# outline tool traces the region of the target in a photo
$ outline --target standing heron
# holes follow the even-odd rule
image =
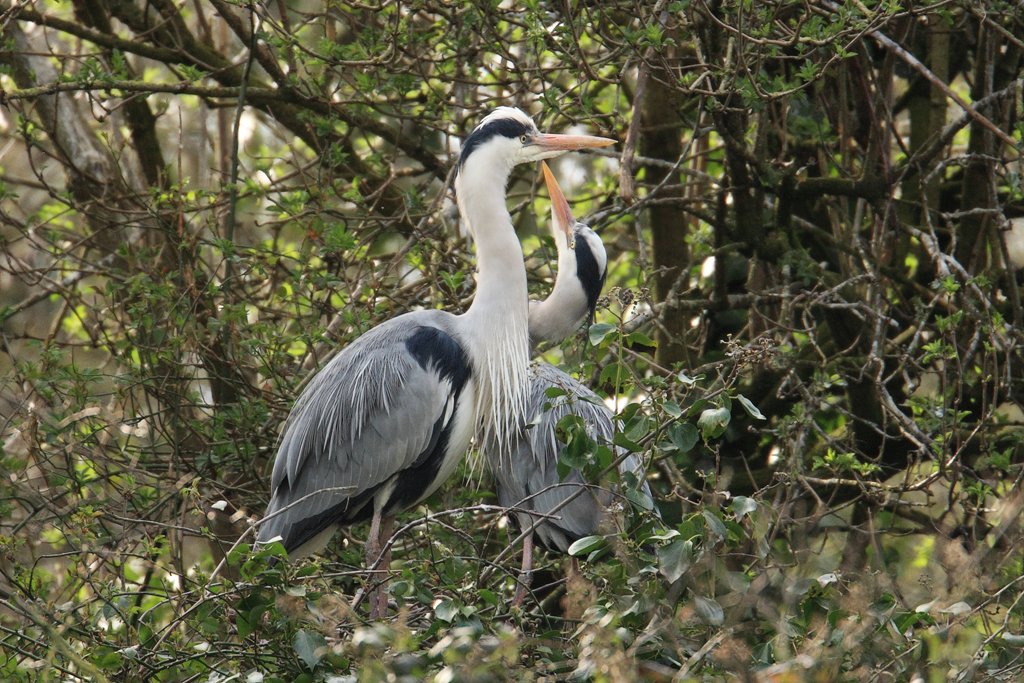
[[[506,185],[514,165],[550,158],[570,150],[613,145],[615,140],[590,136],[543,134],[523,111],[501,106],[485,117],[463,143],[454,186],[461,215],[474,239],[478,264],[476,297],[461,316],[439,310],[409,312],[376,326],[346,347],[312,379],[295,403],[284,427],[271,477],[271,500],[257,540],[263,544],[279,538],[292,559],[320,551],[340,526],[372,520],[365,548],[367,567],[390,562],[383,543],[390,536],[394,515],[428,498],[455,469],[475,433],[505,444],[524,414],[529,360],[527,283],[522,251],[506,205]],[[384,614],[387,595],[380,589],[371,601],[371,618]]]
[[[587,482],[579,469],[571,469],[563,479],[558,472],[559,457],[564,447],[557,438],[556,427],[568,415],[579,417],[590,440],[611,446],[615,430],[612,414],[597,395],[563,371],[547,363],[533,363],[529,371],[530,381],[525,425],[514,434],[511,450],[504,453],[493,443],[485,450],[495,479],[499,504],[511,510],[519,528],[526,532],[520,578],[513,604],[521,605],[529,585],[534,536],[550,551],[566,553],[575,540],[601,533],[614,492]],[[584,319],[592,318],[606,274],[607,258],[603,243],[593,230],[573,218],[568,204],[547,164],[541,164],[552,203],[552,227],[558,251],[558,271],[552,292],[543,302],[530,301],[529,324],[531,343],[560,341],[579,328]],[[620,477],[633,476],[643,482],[642,491],[651,498],[639,459],[620,448],[615,448]],[[550,397],[551,388],[560,390],[555,398]]]

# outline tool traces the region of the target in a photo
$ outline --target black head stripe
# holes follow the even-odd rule
[[[606,276],[606,270],[601,270],[587,240],[579,237],[575,243],[575,251],[577,266],[577,275],[586,295],[591,317],[593,317],[596,307],[597,300],[603,287]]]
[[[502,117],[489,122],[475,129],[465,140],[460,154],[459,165],[463,165],[473,151],[491,139],[497,136],[502,136],[515,139],[532,132],[532,128],[523,122],[512,118]]]

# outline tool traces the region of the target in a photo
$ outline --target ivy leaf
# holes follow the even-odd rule
[[[595,346],[599,345],[615,328],[614,324],[604,323],[597,323],[589,327],[589,339],[591,344]]]
[[[725,539],[727,535],[727,530],[725,524],[714,514],[708,510],[704,510],[702,514],[709,528],[709,531],[720,540]]]
[[[959,601],[945,608],[939,610],[940,613],[945,614],[951,614],[955,616],[960,616],[971,612],[972,608],[969,604],[963,601]]]
[[[293,641],[293,648],[298,656],[306,665],[311,671],[316,667],[322,658],[327,646],[325,638],[319,633],[306,630],[300,630],[296,632]]]
[[[652,499],[647,494],[640,490],[631,488],[626,488],[624,491],[624,495],[631,504],[637,508],[649,511],[654,510],[654,504]]]
[[[458,613],[458,609],[452,601],[447,599],[444,599],[437,602],[434,607],[435,616],[440,620],[445,622],[450,623],[454,620]]]
[[[689,387],[693,387],[696,383],[698,379],[702,378],[702,376],[698,376],[697,378],[693,378],[689,377],[686,373],[681,371],[677,376],[678,381],[685,385]]]
[[[753,418],[759,420],[765,420],[767,419],[755,405],[748,399],[744,395],[740,394],[737,399],[746,412]]]
[[[682,413],[682,408],[674,401],[668,400],[663,403],[663,408],[670,417],[677,418],[681,417]]]
[[[657,348],[657,342],[641,332],[632,332],[626,339],[626,343],[629,345],[637,345],[652,348]]]
[[[693,563],[693,541],[679,539],[657,550],[657,554],[659,566],[659,572],[672,584],[686,573]]]
[[[719,436],[724,432],[730,420],[731,416],[729,410],[724,407],[704,409],[698,419],[698,425],[705,440]]]
[[[742,520],[742,518],[755,512],[757,508],[757,503],[751,498],[744,496],[736,496],[733,500],[731,506],[733,512],[737,520]]]
[[[605,540],[602,536],[596,535],[591,535],[579,539],[570,545],[567,552],[571,556],[579,556],[587,554],[603,546]]]
[[[698,429],[689,423],[679,423],[672,425],[669,431],[670,440],[677,450],[683,453],[689,452],[695,445],[699,437]]]
[[[714,599],[697,596],[695,600],[695,609],[697,614],[704,622],[714,626],[719,626],[723,624],[724,620],[724,610]]]

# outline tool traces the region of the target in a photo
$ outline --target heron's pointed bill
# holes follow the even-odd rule
[[[597,136],[556,134],[539,133],[530,137],[529,144],[546,151],[573,151],[582,149],[606,147],[615,144],[616,140]]]
[[[541,164],[545,181],[552,204],[552,212],[554,223],[565,235],[570,248],[574,248],[574,230],[575,221],[568,203],[547,163],[541,160]]]

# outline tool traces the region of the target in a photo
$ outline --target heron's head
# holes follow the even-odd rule
[[[584,135],[566,135],[541,133],[532,119],[519,109],[508,107],[498,107],[487,115],[465,140],[460,155],[459,174],[484,172],[491,170],[507,174],[513,166],[555,157],[568,151],[609,146],[617,141],[607,138]]]
[[[597,300],[603,287],[607,272],[607,254],[602,240],[588,225],[575,219],[568,202],[548,165],[542,161],[541,165],[552,206],[552,228],[559,253],[559,275],[564,278],[571,270],[585,294],[591,319],[594,314]]]

